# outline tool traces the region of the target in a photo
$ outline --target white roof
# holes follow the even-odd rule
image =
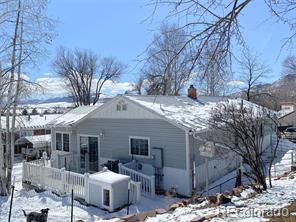
[[[102,103],[98,103],[94,106],[81,106],[74,109],[73,109],[57,118],[49,123],[51,125],[68,125],[70,126],[74,124],[89,114],[96,109],[102,105],[104,104]]]
[[[100,182],[106,183],[109,184],[114,184],[122,181],[129,180],[130,178],[129,176],[120,174],[107,170],[108,171],[103,171],[96,173],[90,175],[90,179]]]
[[[162,116],[186,128],[192,129],[193,128],[201,129],[206,128],[206,120],[211,116],[211,112],[218,103],[228,101],[225,97],[205,97],[205,96],[200,99],[194,100],[188,97],[182,96],[125,96],[129,99],[143,106],[148,109],[153,111]]]
[[[46,125],[51,121],[62,115],[60,114],[46,114],[46,115],[39,116],[41,115],[25,115],[17,116],[16,119],[16,128],[19,129],[30,129],[37,128],[35,129],[41,128],[45,128],[45,124]],[[6,128],[6,118],[5,116],[1,116],[1,128],[4,129]],[[10,115],[10,126],[12,117]]]
[[[192,99],[186,96],[154,96],[132,95],[123,95],[115,98],[125,98],[163,117],[169,121],[175,124],[183,129],[192,129],[199,130],[206,129],[208,125],[207,122],[211,115],[211,111],[219,104],[228,102],[233,103],[240,105],[242,100],[240,99],[232,99],[224,97],[199,96],[197,100]],[[104,104],[105,103],[101,103],[95,106],[84,106],[76,108],[72,110],[51,122],[49,124],[56,125],[66,125],[71,126]],[[247,106],[253,104],[244,100],[244,105]]]
[[[32,143],[35,148],[44,146],[51,142],[51,135],[50,134],[44,135],[28,136],[22,137],[15,141],[16,145],[18,145],[25,144],[29,142]]]
[[[180,126],[184,127],[188,129],[200,130],[208,128],[208,121],[211,116],[213,110],[218,106],[224,103],[228,103],[235,104],[239,106],[241,105],[242,99],[232,99],[225,97],[199,96],[196,100],[183,96],[139,96],[129,95],[125,97],[162,116],[170,121],[175,123]],[[253,106],[258,111],[259,106],[250,102],[243,100],[244,107],[249,107]]]

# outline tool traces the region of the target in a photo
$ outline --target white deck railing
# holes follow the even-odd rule
[[[24,182],[28,182],[32,185],[47,189],[52,190],[62,195],[69,195],[73,189],[74,196],[80,198],[84,199],[89,204],[90,195],[94,195],[89,192],[89,174],[80,174],[63,169],[53,168],[44,165],[44,162],[23,162],[22,181]],[[131,198],[131,202],[135,203],[139,203],[141,198],[141,185],[143,190],[143,185],[137,182],[130,181],[129,186]]]
[[[152,196],[156,195],[155,194],[155,176],[149,176],[139,172],[126,166],[121,163],[118,164],[119,169],[119,173],[122,174],[130,176],[131,180],[135,181],[136,182],[140,182],[141,184],[141,190],[143,194],[148,194]]]
[[[87,190],[86,182],[85,182],[88,178],[88,174],[84,175],[62,169],[52,168],[48,166],[45,166],[40,163],[32,162],[23,162],[23,182],[29,182],[34,185],[54,190],[61,194],[70,194],[73,188],[74,196],[81,198],[85,198]]]

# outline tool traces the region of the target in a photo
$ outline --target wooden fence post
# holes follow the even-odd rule
[[[90,200],[89,195],[90,195],[89,192],[89,173],[85,173],[84,176],[84,197],[86,202],[89,203],[89,198]]]

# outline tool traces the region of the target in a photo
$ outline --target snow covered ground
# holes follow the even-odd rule
[[[168,213],[151,218],[146,221],[151,222],[166,222],[173,221],[186,222],[198,216],[206,216],[218,214],[221,215],[214,218],[209,219],[208,221],[215,222],[222,222],[227,221],[231,222],[246,221],[250,222],[259,221],[267,221],[263,216],[263,212],[270,210],[270,212],[275,214],[279,212],[277,210],[288,206],[292,201],[296,199],[296,177],[291,176],[290,178],[288,177],[284,178],[281,180],[273,180],[273,188],[269,189],[265,192],[261,194],[257,194],[255,197],[249,198],[252,193],[254,193],[253,189],[248,189],[243,192],[241,197],[233,197],[232,200],[233,203],[224,206],[210,207],[202,209],[202,208],[206,203],[206,201],[198,205],[190,205],[186,207],[178,208],[172,213]],[[285,213],[284,211],[281,212]]]
[[[219,217],[212,218],[208,220],[213,222],[236,221],[243,221],[247,222],[254,221],[267,221],[259,214],[266,210],[270,210],[282,208],[288,206],[292,201],[296,200],[296,173],[291,175],[280,180],[273,180],[273,188],[267,190],[268,191],[251,198],[248,197],[254,191],[250,189],[245,190],[240,198],[234,196],[232,199],[233,205],[203,208],[208,203],[205,201],[200,204],[190,205],[186,207],[177,208],[174,212],[168,213],[151,218],[147,218],[149,222],[164,221],[162,222],[177,221],[181,222],[189,221],[198,215],[203,216],[207,216],[220,213]],[[59,197],[53,194],[49,191],[38,193],[32,190],[27,191],[22,188],[21,178],[22,176],[22,163],[20,162],[15,164],[13,172],[16,179],[16,189],[13,201],[12,217],[12,221],[26,222],[25,217],[23,215],[22,209],[28,212],[35,211],[45,208],[50,208],[48,220],[50,222],[69,221],[70,217],[70,197]],[[74,208],[74,221],[81,219],[85,221],[104,221],[104,219],[109,219],[122,216],[126,214],[127,209],[125,208],[118,212],[112,213],[93,207],[87,207],[75,201]],[[142,197],[142,202],[138,205],[132,205],[130,208],[130,213],[137,213],[157,208],[165,208],[169,205],[179,200],[178,199],[167,197],[159,197],[152,199]],[[296,149],[286,142],[288,144],[285,149],[281,149],[281,154],[275,164],[276,172],[281,172],[288,171],[291,164],[291,152]],[[10,198],[4,197],[0,197],[0,222],[7,221],[9,210]],[[235,170],[209,186],[210,188],[235,176]],[[222,190],[232,190],[235,180],[231,180],[223,186]],[[218,191],[219,187],[210,192],[210,196]],[[296,212],[288,212],[295,214]]]
[[[70,214],[71,210],[70,205],[70,197],[66,197],[62,198],[55,195],[48,191],[40,193],[37,193],[33,190],[27,191],[22,188],[22,163],[16,163],[14,167],[13,173],[16,179],[16,189],[13,201],[12,216],[11,221],[23,222],[27,221],[23,214],[22,209],[26,211],[26,212],[37,211],[44,208],[50,208],[48,219],[49,222],[59,222],[70,221]],[[126,214],[126,208],[118,212],[112,213],[93,207],[87,207],[75,201],[74,212],[74,221],[81,219],[85,221],[105,221],[101,218],[112,218],[118,216],[122,216]],[[130,206],[130,213],[136,213],[156,208],[164,208],[177,200],[173,198],[161,198],[151,199],[143,197],[140,205],[134,205]],[[8,215],[9,214],[10,198],[4,197],[0,197],[0,222],[7,221]]]
[[[217,222],[237,222],[241,221],[246,222],[255,222],[268,221],[262,214],[268,210],[271,214],[286,213],[284,210],[280,211],[278,210],[290,206],[290,203],[296,200],[296,172],[284,177],[279,180],[275,179],[277,176],[282,175],[286,172],[290,171],[291,167],[291,153],[295,153],[295,144],[292,143],[286,140],[281,141],[282,146],[279,147],[279,153],[272,170],[272,174],[273,178],[272,183],[273,187],[269,189],[261,194],[256,194],[252,189],[248,189],[242,192],[240,197],[232,197],[232,203],[225,206],[208,207],[204,208],[208,201],[205,201],[200,204],[190,205],[186,207],[177,208],[174,212],[161,215],[157,215],[157,217],[149,218],[147,222],[168,222],[172,221],[187,222],[198,216],[207,216],[220,215],[206,221]],[[232,178],[236,175],[234,170],[209,186],[211,188]],[[231,180],[223,185],[222,191],[231,191],[234,186],[235,180]],[[219,186],[209,192],[209,195],[213,195],[219,192]],[[248,183],[248,179],[244,178],[243,179],[244,184]],[[296,215],[296,212],[287,212],[290,214]]]

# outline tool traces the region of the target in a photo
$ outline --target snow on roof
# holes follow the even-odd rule
[[[43,146],[51,142],[51,135],[49,134],[45,135],[28,136],[22,137],[17,140],[16,140],[15,144],[18,145],[24,144],[28,143],[28,142],[33,144],[34,147],[38,147]]]
[[[86,116],[94,110],[103,104],[104,103],[99,103],[94,106],[81,106],[71,110],[68,112],[62,115],[49,123],[51,125],[72,125],[81,119]]]
[[[42,142],[40,141],[45,142],[50,142],[51,140],[51,134],[47,134],[45,135],[41,135],[29,136],[25,136],[25,138],[31,142]]]
[[[173,121],[182,126],[190,129],[193,128],[206,128],[204,119],[205,120],[210,117],[210,113],[213,109],[216,103],[210,102],[203,100],[194,100],[190,98],[183,96],[125,96],[129,99],[147,108],[168,119]]]
[[[226,97],[199,96],[197,100],[194,100],[186,96],[154,96],[132,95],[124,95],[120,96],[128,99],[143,106],[149,110],[154,112],[175,123],[179,126],[189,129],[194,129],[198,130],[207,128],[207,121],[211,115],[211,111],[220,103],[224,103],[228,101],[236,102],[239,106],[242,99],[230,99]],[[74,109],[63,115],[48,124],[54,125],[71,126],[86,116],[99,107],[105,103],[100,103],[93,106],[82,106]],[[245,101],[244,105],[248,106],[252,103]]]
[[[168,119],[177,123],[177,124],[189,129],[198,129],[198,130],[207,128],[207,120],[211,117],[211,112],[219,103],[223,103],[228,101],[234,102],[240,105],[241,99],[230,99],[226,97],[219,97],[201,96],[196,100],[183,96],[130,96],[125,96],[125,97],[147,108]],[[250,104],[246,101],[245,105]]]
[[[129,176],[124,175],[115,173],[111,171],[107,170],[106,171],[102,171],[97,173],[92,174],[88,177],[91,177],[89,178],[96,181],[103,182],[108,184],[112,184],[127,180],[131,179],[130,178]]]
[[[22,129],[45,128],[45,124],[46,125],[51,121],[62,115],[60,114],[48,114],[44,115],[26,115],[16,116],[16,128],[18,129]],[[1,125],[2,129],[5,129],[6,127],[6,118],[5,116],[1,116]],[[10,115],[10,126],[12,117]]]

